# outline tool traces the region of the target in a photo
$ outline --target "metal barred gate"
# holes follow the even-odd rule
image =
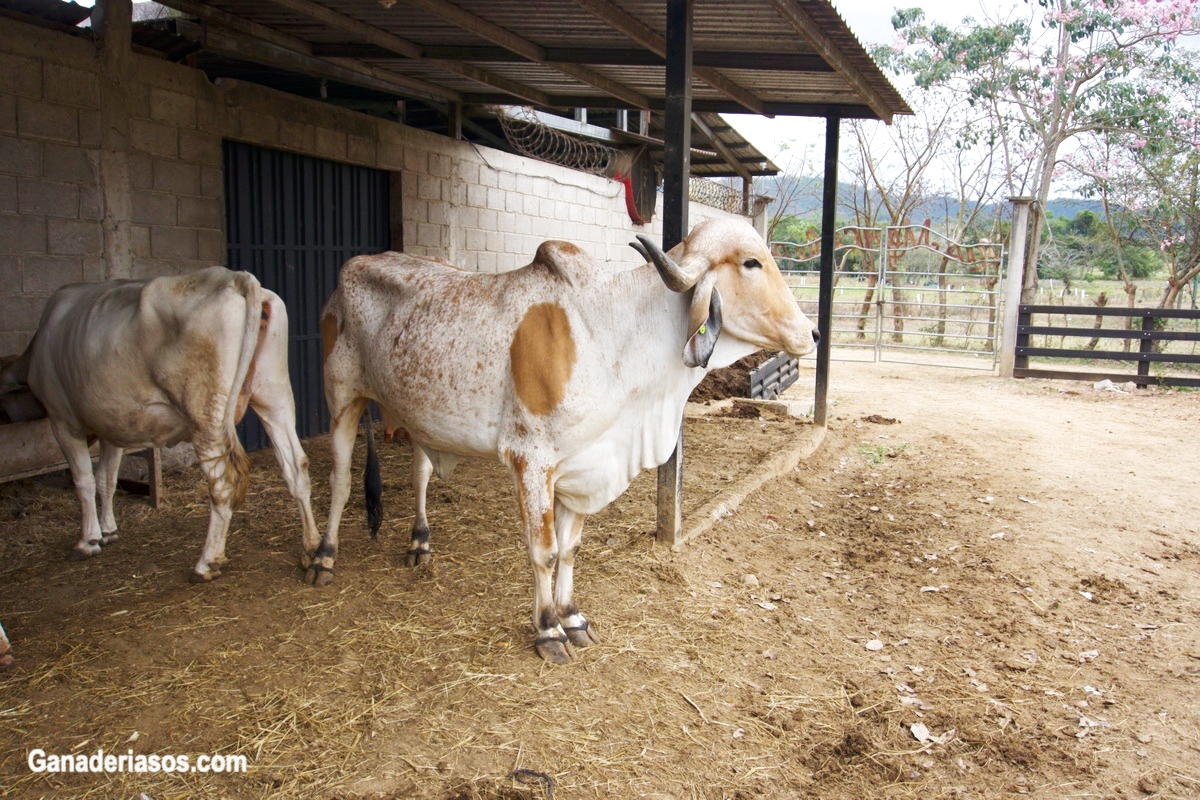
[[[324,303],[336,286],[341,265],[352,256],[388,250],[391,244],[389,204],[390,176],[385,172],[228,141],[224,143],[228,268],[251,271],[265,287],[279,294],[287,307],[289,322],[288,359],[293,392],[297,405],[297,433],[303,438],[325,433],[330,425],[323,392],[322,355],[319,318]],[[249,412],[238,429],[247,450],[265,448],[270,442],[258,419]]]
[[[833,359],[883,361],[993,370],[998,360],[1000,335],[1001,267],[1004,255],[1004,245],[985,240],[971,244],[956,242],[929,227],[908,225],[873,228],[850,226],[839,228],[834,236]],[[815,318],[818,299],[820,239],[803,243],[771,242],[772,252],[805,313]]]

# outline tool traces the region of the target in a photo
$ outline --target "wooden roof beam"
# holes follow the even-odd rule
[[[445,70],[539,105],[549,105],[548,96],[544,92],[473,66],[450,60],[428,59],[422,48],[415,43],[309,0],[269,0],[274,4],[360,38],[365,41],[407,58],[427,60]]]
[[[853,87],[869,108],[884,122],[890,124],[894,115],[884,98],[871,86],[862,73],[812,19],[797,0],[770,0],[781,18],[787,23],[828,63]]]
[[[220,27],[206,27],[189,20],[174,20],[177,33],[200,44],[207,51],[316,78],[322,78],[396,95],[454,101],[461,99],[456,93],[446,96],[449,90],[424,82],[348,59],[322,59]]]
[[[660,57],[666,58],[666,38],[610,0],[574,0],[577,4]],[[691,74],[737,102],[752,113],[771,116],[762,100],[751,92],[712,68],[697,66],[693,63]]]
[[[313,48],[309,42],[194,0],[161,0],[161,4],[187,15],[215,24],[238,34],[237,39],[229,38],[223,40],[228,47],[233,47],[235,42],[240,53],[248,60],[255,60],[251,56],[268,60],[272,64],[347,83],[408,96],[430,98],[460,102],[462,96],[456,91],[419,79],[406,76],[366,64],[351,58],[326,58],[313,55]],[[262,44],[305,57],[309,62],[300,60],[250,44],[249,39],[258,40]],[[204,45],[204,36],[199,40]]]
[[[490,41],[531,61],[548,66],[630,104],[633,108],[644,109],[650,108],[650,99],[643,94],[586,67],[572,63],[554,62],[549,59],[545,48],[517,34],[463,9],[445,0],[407,0],[409,3]]]
[[[751,180],[750,172],[741,164],[739,159],[730,149],[703,120],[698,113],[691,113],[692,124],[705,136],[728,165],[741,177],[746,180]]]
[[[778,70],[797,72],[830,73],[834,69],[815,54],[729,51],[696,51],[693,56],[693,67],[716,67],[755,71]],[[548,47],[543,48],[548,62],[608,66],[644,66],[663,67],[666,60],[651,51],[639,48]],[[446,45],[426,45],[423,49],[427,58],[475,62],[511,63],[527,60],[513,51],[498,46]],[[388,58],[392,53],[374,44],[348,43],[313,43],[313,52],[318,55],[363,58]]]
[[[836,115],[843,119],[880,119],[875,111],[866,105],[856,96],[849,96],[839,101],[766,101],[766,116],[826,117],[830,115]],[[609,96],[598,94],[593,95],[553,94],[546,105],[550,107],[563,108],[585,107],[599,109],[618,109],[626,106]],[[723,98],[702,99],[693,99],[693,110],[699,113],[707,112],[741,114],[746,113],[744,107],[734,101]],[[507,94],[463,92],[463,102],[467,104],[492,105],[522,105],[520,99]],[[655,100],[650,110],[662,112],[663,108],[662,100]]]

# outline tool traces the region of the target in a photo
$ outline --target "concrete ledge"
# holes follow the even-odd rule
[[[716,523],[734,513],[746,498],[770,481],[794,470],[800,462],[809,458],[820,448],[826,433],[826,427],[813,425],[809,430],[803,432],[793,447],[777,454],[753,474],[735,483],[731,489],[708,503],[685,519],[685,531],[678,541],[671,547],[678,551],[687,541],[712,529]]]

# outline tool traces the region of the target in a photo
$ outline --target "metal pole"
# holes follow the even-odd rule
[[[840,119],[838,115],[832,114],[826,117],[826,134],[823,185],[821,243],[820,251],[818,327],[821,337],[817,347],[817,361],[814,403],[814,424],[825,427],[827,416],[827,400],[833,331],[834,237],[836,221]]]
[[[880,230],[880,247],[878,259],[878,273],[875,296],[875,309],[876,323],[874,357],[875,364],[882,360],[882,341],[884,333],[883,319],[885,311],[885,294],[887,281],[888,251],[888,226],[884,225]]]
[[[1004,311],[1001,335],[1000,377],[1012,378],[1015,364],[1019,306],[1020,306],[1024,275],[1026,246],[1030,208],[1034,198],[1028,197],[1013,197],[1009,199],[1013,206],[1013,219],[1008,248],[1008,264],[1005,289]]]
[[[664,126],[664,156],[663,249],[668,250],[682,241],[688,230],[690,155],[693,0],[668,0],[666,27],[666,86]],[[681,427],[674,454],[658,469],[657,540],[668,545],[676,545],[682,537],[682,431]]]

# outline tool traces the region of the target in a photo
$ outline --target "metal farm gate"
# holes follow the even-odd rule
[[[926,226],[908,226],[873,228],[846,226],[835,231],[835,264],[832,342],[836,359],[884,361],[994,370],[999,350],[1002,244],[984,241],[970,245],[956,242]],[[819,284],[820,239],[804,243],[771,242],[772,253],[806,314],[815,317]]]
[[[287,307],[289,320],[289,368],[297,409],[297,429],[302,438],[325,433],[330,427],[322,386],[322,352],[319,320],[322,306],[336,286],[340,266],[351,256],[385,251],[391,247],[389,200],[391,176],[386,172],[227,141],[224,150],[228,268],[250,271],[268,288],[280,295]],[[270,443],[256,416],[248,414],[238,430],[248,450],[264,448]]]

